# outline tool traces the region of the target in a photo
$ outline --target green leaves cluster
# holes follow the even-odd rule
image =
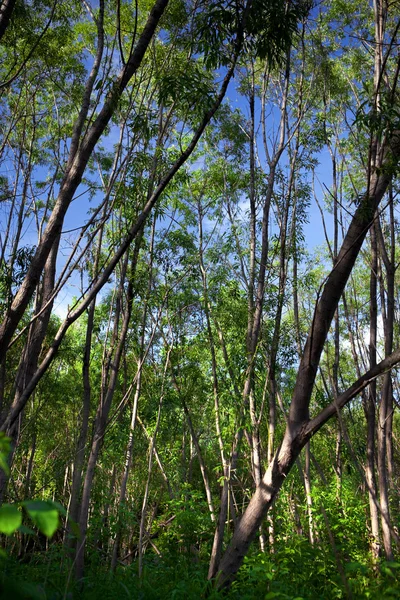
[[[11,535],[17,531],[23,533],[34,534],[33,530],[23,525],[23,521],[24,515],[28,517],[33,525],[42,533],[47,537],[51,538],[59,526],[59,518],[60,514],[65,515],[66,511],[59,503],[49,500],[45,501],[41,500],[28,500],[20,503],[10,504],[3,504],[0,508],[0,532],[6,535]]]
[[[47,537],[51,538],[58,528],[60,521],[60,515],[66,515],[66,512],[62,505],[57,502],[50,500],[27,500],[17,503],[9,504],[5,503],[0,506],[0,532],[8,536],[18,531],[27,534],[34,534],[35,532],[24,524],[23,525],[24,517],[28,518],[32,525]],[[10,471],[7,459],[11,448],[11,440],[2,431],[0,434],[0,467],[7,476]]]
[[[297,29],[299,21],[306,16],[310,8],[310,4],[303,0],[297,0],[287,3],[283,3],[278,0],[256,0],[250,3],[239,0],[235,2],[227,2],[223,0],[215,0],[207,4],[207,11],[202,11],[197,17],[197,25],[199,33],[198,49],[204,53],[206,67],[213,68],[230,64],[232,56],[242,43],[246,53],[269,59],[270,64],[283,64]]]

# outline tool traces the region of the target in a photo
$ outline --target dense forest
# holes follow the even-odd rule
[[[269,599],[400,598],[400,244],[400,0],[115,0],[0,0],[0,598],[46,600],[204,598]]]

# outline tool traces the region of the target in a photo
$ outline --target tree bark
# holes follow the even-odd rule
[[[7,28],[15,6],[17,0],[2,0],[0,8],[0,41],[4,35]]]
[[[376,379],[370,385],[364,403],[364,410],[366,418],[367,428],[367,434],[366,461],[365,474],[368,487],[368,491],[370,514],[371,532],[370,545],[373,561],[375,562],[379,559],[380,544],[378,510],[376,504],[377,493],[375,473],[376,399]],[[370,229],[371,247],[370,299],[370,335],[369,348],[370,368],[376,367],[377,345],[377,280],[378,262],[377,249],[376,228],[375,223]]]
[[[390,169],[386,168],[387,160],[398,162],[400,153],[400,132],[396,132],[382,152],[381,170],[374,170],[368,183],[368,191],[362,198],[355,212],[339,252],[337,261],[327,279],[315,310],[312,324],[303,353],[289,411],[288,422],[283,440],[268,468],[262,482],[255,492],[235,532],[230,545],[222,559],[220,566],[220,574],[217,580],[217,587],[229,586],[235,574],[241,565],[249,546],[300,451],[311,435],[323,425],[341,406],[342,394],[334,404],[324,410],[310,422],[309,405],[317,371],[324,344],[336,309],[377,208],[391,181]],[[382,361],[381,366],[388,364]],[[355,393],[359,392],[358,386]]]
[[[110,355],[103,369],[103,389],[101,393],[94,426],[94,435],[88,460],[82,495],[79,524],[80,537],[77,548],[75,562],[75,573],[77,580],[81,580],[84,573],[84,554],[88,524],[89,506],[95,470],[97,462],[104,440],[108,417],[117,381],[119,367],[131,317],[133,294],[133,286],[131,278],[127,287],[125,310],[122,325],[121,331],[118,335],[119,317],[124,293],[124,286],[126,274],[126,259],[121,275],[115,313],[113,339],[110,344],[112,349],[115,343],[114,357]]]
[[[31,378],[36,370],[46,333],[53,305],[52,296],[56,270],[56,262],[59,239],[58,239],[50,254],[46,263],[42,282],[37,291],[37,295],[35,305],[35,312],[40,315],[30,326],[27,339],[21,357],[16,378],[16,387],[13,401],[9,410],[12,411],[19,403],[27,383]],[[18,423],[16,419],[6,430],[6,434],[11,438],[11,442],[12,450],[8,459],[11,466],[15,450],[17,445],[18,431]],[[0,469],[0,503],[2,502],[6,493],[8,482],[8,476]]]
[[[390,417],[392,412],[392,396],[393,392],[392,387],[392,379],[390,371],[384,375],[379,406],[378,420],[377,451],[378,480],[381,516],[382,539],[386,560],[393,561],[393,555],[391,537],[390,514],[387,457],[387,449]],[[393,346],[394,304],[394,270],[388,260],[387,269],[387,300],[385,308],[385,299],[383,291],[383,287],[382,276],[380,276],[381,282],[384,335],[385,356],[389,356],[392,352]],[[383,245],[381,245],[381,250],[385,252]]]

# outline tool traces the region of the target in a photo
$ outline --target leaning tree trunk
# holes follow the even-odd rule
[[[396,132],[382,150],[380,164],[383,168],[374,170],[368,182],[368,190],[361,200],[355,212],[339,253],[337,261],[326,281],[319,301],[315,310],[312,325],[305,346],[300,364],[290,407],[287,426],[283,440],[268,468],[260,485],[256,490],[234,534],[230,545],[222,559],[217,583],[218,587],[228,586],[239,568],[249,547],[299,453],[312,434],[336,412],[336,407],[341,403],[339,398],[331,413],[325,409],[310,422],[309,413],[309,406],[322,351],[338,304],[370,226],[376,210],[386,191],[391,180],[391,173],[387,166],[388,161],[398,163],[400,154],[400,132]]]
[[[170,0],[156,0],[150,12],[148,19],[126,64],[111,85],[103,106],[95,119],[81,138],[90,104],[90,97],[95,81],[95,76],[88,79],[80,113],[76,124],[69,158],[58,196],[44,232],[23,282],[14,298],[10,308],[7,312],[4,320],[0,327],[0,363],[4,358],[10,341],[20,322],[39,281],[51,250],[54,248],[60,235],[65,216],[83,176],[95,146],[106,129],[118,105],[119,100],[128,84],[140,66],[162,16]]]
[[[11,405],[10,410],[18,404],[27,384],[36,370],[43,342],[45,338],[50,317],[53,305],[53,292],[56,270],[56,262],[59,239],[53,248],[46,263],[42,284],[38,288],[37,292],[38,296],[35,308],[35,317],[28,331],[28,338],[22,353],[16,378],[16,389],[14,399]],[[18,422],[14,421],[9,427],[4,426],[7,435],[11,438],[12,444],[12,450],[8,459],[11,464],[17,444]],[[8,477],[1,468],[0,470],[0,503],[2,502],[7,489]]]

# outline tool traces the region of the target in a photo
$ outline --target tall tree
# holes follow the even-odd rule
[[[229,584],[241,564],[250,544],[298,455],[311,436],[347,401],[360,389],[360,380],[353,387],[353,392],[344,393],[328,408],[310,420],[309,410],[310,401],[321,356],[333,317],[364,240],[371,225],[376,211],[389,186],[393,176],[393,167],[398,167],[400,156],[400,131],[385,127],[372,135],[369,150],[368,172],[365,192],[360,198],[339,252],[336,263],[327,278],[314,312],[312,323],[303,352],[291,401],[285,434],[264,476],[244,514],[220,565],[220,572],[216,583],[221,587]],[[375,89],[372,99],[372,112],[379,114],[380,110],[377,101],[381,93],[380,88],[381,82],[389,76],[377,52],[375,59],[374,72]],[[387,367],[387,362],[383,361],[371,371],[377,374],[382,373]],[[396,92],[397,78],[395,73],[390,90],[393,99]],[[380,46],[380,38],[375,39],[376,48]]]

